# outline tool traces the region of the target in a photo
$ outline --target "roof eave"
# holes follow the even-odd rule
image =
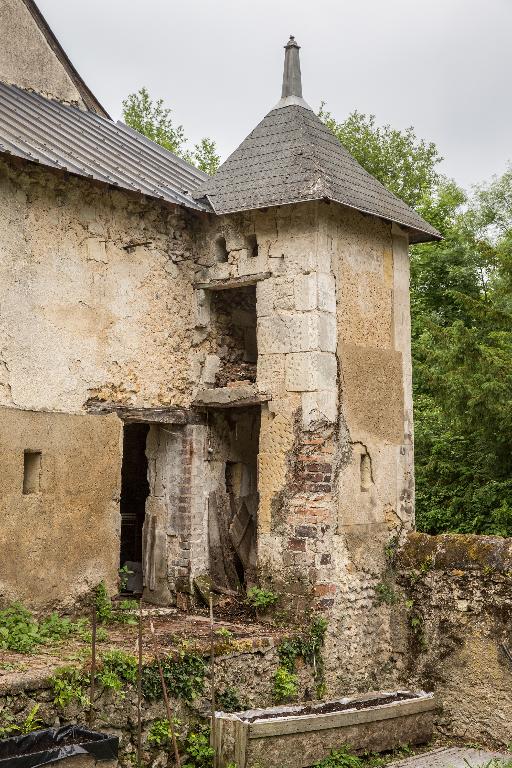
[[[199,196],[191,195],[197,200],[207,200],[213,211],[217,215],[223,215],[234,214],[254,210],[258,210],[302,203],[328,200],[326,201],[337,203],[343,207],[358,211],[363,214],[377,217],[384,221],[392,221],[407,230],[409,234],[409,242],[413,244],[436,241],[439,241],[443,239],[441,234],[435,230],[433,232],[414,227],[398,219],[390,219],[370,210],[366,210],[361,207],[354,206],[339,200],[333,196],[327,195],[317,195],[307,198],[303,197],[279,202],[263,202],[258,205],[245,205],[227,209],[218,209],[215,205],[214,196],[206,193]]]

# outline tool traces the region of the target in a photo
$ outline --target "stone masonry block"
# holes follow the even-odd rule
[[[276,354],[264,355],[260,354],[258,357],[257,370],[257,379],[258,387],[263,391],[267,391],[275,392],[284,389],[285,379],[285,355],[281,354]]]
[[[283,313],[276,313],[271,316],[258,318],[258,348],[260,353],[264,354],[296,352],[314,350],[319,349],[319,318],[313,313],[297,313],[293,314]]]
[[[335,423],[337,416],[337,389],[330,389],[321,391],[309,392],[303,392],[302,397],[303,425],[307,430],[319,422],[326,424],[330,424]]]
[[[273,313],[274,309],[274,280],[268,279],[257,283],[256,287],[257,307],[257,313],[258,317],[264,317]]]
[[[294,284],[294,290],[295,308],[299,311],[309,311],[317,309],[317,274],[315,272],[307,274],[300,274],[295,277]]]
[[[323,311],[335,313],[336,309],[336,292],[335,279],[333,275],[326,273],[320,272],[317,274],[317,278],[318,294],[317,292],[318,309]]]
[[[206,357],[203,368],[202,379],[203,383],[214,384],[215,382],[216,375],[220,368],[221,362],[220,358],[214,354],[208,354]]]
[[[288,391],[311,392],[318,390],[336,389],[337,367],[335,355],[330,353],[316,352],[307,352],[286,355],[286,387]]]
[[[325,352],[335,352],[337,343],[337,331],[336,318],[333,314],[325,313],[321,313],[318,317],[318,345],[319,349]]]

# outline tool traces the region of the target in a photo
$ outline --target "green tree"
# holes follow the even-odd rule
[[[433,533],[452,531],[512,535],[512,169],[479,190],[470,198],[453,182],[439,173],[441,157],[435,145],[418,139],[412,127],[404,131],[377,125],[375,117],[354,112],[340,124],[321,106],[320,117],[361,165],[441,231],[444,241],[414,246],[411,250],[411,296],[415,431],[416,502],[418,529]]]
[[[220,163],[220,158],[217,153],[215,141],[204,137],[191,151],[187,147],[187,140],[183,126],[174,124],[172,117],[172,110],[165,106],[162,99],[153,101],[147,89],[143,86],[138,92],[130,94],[122,103],[123,110],[122,117],[125,123],[143,135],[199,168],[210,175],[215,173]]]
[[[393,128],[389,125],[377,126],[375,115],[367,115],[354,110],[343,122],[338,124],[322,102],[319,113],[320,117],[340,142],[365,169],[383,183],[386,187],[412,207],[420,207],[424,199],[432,200],[440,178],[437,168],[442,159],[435,144],[426,142],[417,138],[412,127],[402,131]]]

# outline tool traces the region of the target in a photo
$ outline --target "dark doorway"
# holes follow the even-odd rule
[[[128,569],[137,572],[142,573],[142,538],[146,500],[149,494],[148,469],[148,463],[146,453],[146,442],[149,429],[149,424],[129,424],[124,426],[123,435],[123,450],[120,509],[121,513],[121,529],[120,562],[121,567],[128,565]]]

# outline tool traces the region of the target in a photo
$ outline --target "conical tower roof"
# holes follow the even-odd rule
[[[220,167],[215,175],[204,183],[195,194],[195,198],[206,197],[217,214],[224,214],[308,201],[325,199],[399,224],[409,230],[411,242],[422,242],[439,239],[441,235],[411,208],[387,189],[352,157],[303,99],[298,45],[292,36],[285,48],[285,57],[282,98]]]

